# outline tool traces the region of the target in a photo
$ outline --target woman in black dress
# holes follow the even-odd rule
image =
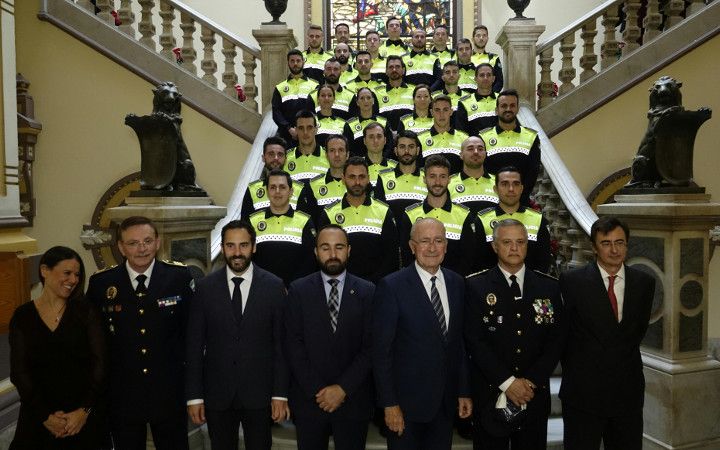
[[[73,249],[58,246],[50,249],[41,257],[39,270],[43,288],[41,295],[36,299],[17,308],[10,322],[9,340],[10,344],[11,381],[17,388],[21,401],[16,433],[9,449],[97,449],[102,447],[102,422],[97,411],[98,401],[104,387],[106,364],[105,341],[99,312],[84,299],[85,272],[81,258]]]

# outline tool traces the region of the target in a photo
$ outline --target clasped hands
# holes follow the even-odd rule
[[[338,409],[342,404],[346,397],[346,393],[340,385],[336,384],[322,388],[315,396],[316,402],[321,409],[326,412],[331,413]]]
[[[524,378],[516,378],[506,390],[505,393],[508,399],[518,406],[526,405],[528,403],[534,398],[534,390],[536,386],[529,380]]]
[[[78,434],[87,421],[88,414],[81,407],[71,412],[57,411],[49,415],[47,419],[42,423],[55,438],[62,438]]]
[[[402,435],[405,428],[404,415],[399,405],[384,407],[384,417],[386,426],[393,432],[397,433],[399,437]],[[464,420],[472,415],[472,399],[465,397],[458,397],[458,416]]]

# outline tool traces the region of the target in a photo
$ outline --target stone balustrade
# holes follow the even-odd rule
[[[538,44],[536,48],[537,63],[540,67],[540,81],[538,85],[538,110],[552,103],[557,96],[562,96],[570,92],[582,83],[611,66],[615,62],[648,43],[669,29],[706,7],[704,0],[669,0],[661,11],[661,0],[648,0],[647,5],[643,10],[641,0],[608,0],[551,37],[546,41]],[[557,56],[561,67],[552,67]],[[553,91],[555,84],[559,85],[557,94]]]
[[[239,98],[235,86],[241,81],[246,98],[242,105],[258,113],[258,83],[256,83],[256,70],[260,56],[260,48],[244,39],[239,37],[180,2],[173,0],[97,0],[95,7],[89,0],[76,0],[76,4],[94,14],[96,5],[99,10],[95,17],[115,27],[116,21],[112,13],[116,11],[117,18],[121,23],[117,26],[120,31],[171,61],[176,61],[185,70],[209,84],[233,99]],[[235,61],[239,54],[244,73],[240,74]],[[223,65],[222,72],[218,70],[219,62]],[[179,55],[175,54],[175,48],[179,48]],[[215,47],[219,41],[219,50]]]

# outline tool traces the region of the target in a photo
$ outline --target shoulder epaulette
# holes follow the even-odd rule
[[[254,218],[252,217],[262,214],[264,217],[265,212],[265,208],[263,208],[250,214],[249,218]]]
[[[411,113],[407,113],[409,114],[406,114],[400,117],[401,120],[404,120],[405,118],[412,117],[413,114]]]
[[[558,279],[556,277],[541,271],[536,269],[532,269],[534,270],[532,271],[538,275],[557,281]]]
[[[414,209],[422,206],[422,202],[417,202],[417,203],[407,206],[405,209],[406,212],[409,212]]]
[[[382,169],[378,172],[378,176],[385,174],[385,173],[394,172],[395,168],[389,167],[388,168]]]
[[[469,210],[470,209],[466,206],[460,203],[452,203],[453,208],[454,207],[457,207],[465,210]]]
[[[471,97],[472,94],[467,94],[465,95],[460,97],[459,101],[463,101]]]
[[[398,164],[398,161],[395,160],[390,158],[387,158],[387,162],[389,163],[393,163]],[[388,169],[384,169],[382,170],[386,170]]]
[[[186,265],[184,263],[172,260],[164,260],[160,261],[168,265],[173,266],[186,267]]]
[[[302,211],[296,210],[294,210],[294,214],[303,217],[304,215],[304,217],[309,219],[310,217],[310,215]]]
[[[325,177],[327,175],[325,174],[319,174],[313,177],[308,181],[309,183],[314,181]]]
[[[389,208],[389,205],[386,203],[384,201],[373,198],[372,201],[372,202],[377,203],[384,206]]]
[[[323,208],[326,210],[328,210],[337,204],[342,201],[342,199],[338,199],[328,204]]]
[[[495,207],[490,207],[483,209],[478,212],[478,216],[483,215],[491,211],[494,211]]]
[[[524,128],[537,134],[538,134],[538,131],[530,127],[524,126],[522,127]]]
[[[265,181],[261,178],[260,178],[253,181],[252,181],[248,184],[248,188],[251,188],[249,187],[258,183],[262,183]]]
[[[495,127],[488,127],[484,129],[479,131],[478,134],[482,134],[487,131],[491,130]]]
[[[464,278],[468,279],[484,273],[491,269],[489,268],[482,270],[468,275]]]
[[[101,269],[99,269],[92,274],[92,276],[99,274],[100,274],[116,267],[118,266],[116,265],[112,265]]]

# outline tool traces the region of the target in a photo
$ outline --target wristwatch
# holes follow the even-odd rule
[[[91,413],[93,408],[91,407],[83,407],[82,409],[88,416]]]

